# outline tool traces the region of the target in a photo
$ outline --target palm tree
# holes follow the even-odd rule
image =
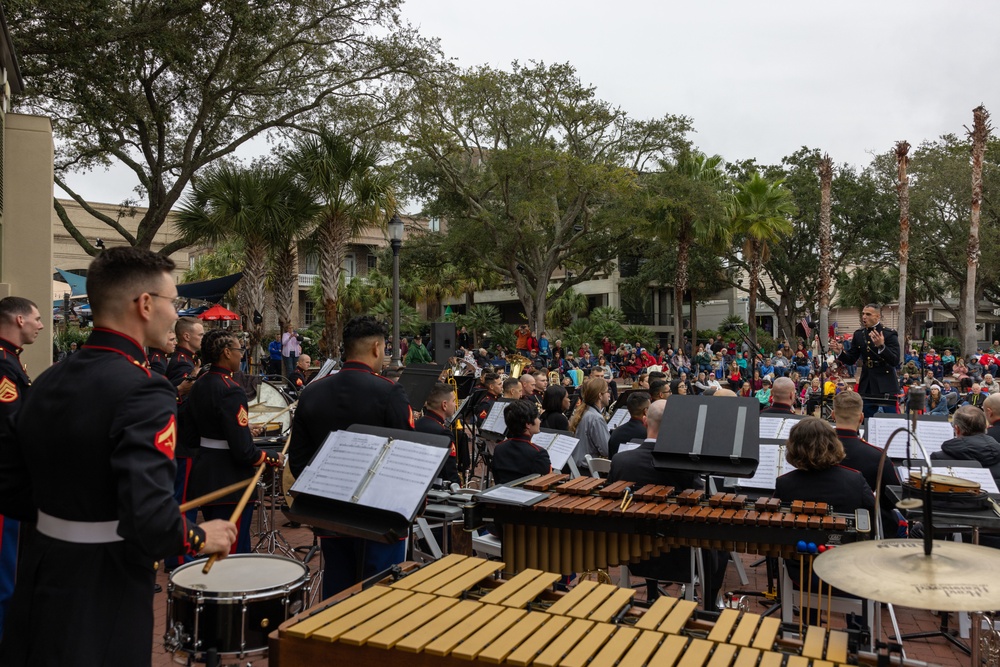
[[[389,215],[396,207],[393,187],[389,179],[378,167],[381,157],[378,146],[357,143],[324,129],[316,135],[298,141],[293,151],[284,159],[288,168],[298,173],[302,184],[321,204],[313,237],[319,254],[319,273],[322,290],[324,327],[319,349],[324,355],[335,356],[340,352],[341,323],[338,317],[338,291],[346,250],[351,238],[365,228],[373,226],[384,227]]]
[[[881,304],[891,302],[896,294],[896,282],[892,273],[878,266],[873,265],[858,267],[852,272],[841,271],[838,275],[836,283],[837,289],[837,297],[834,304],[839,307],[860,309],[864,304],[873,303]]]
[[[689,271],[691,246],[695,243],[718,245],[726,237],[726,230],[719,225],[720,219],[714,215],[681,216],[675,229],[678,242],[677,267],[674,301],[676,305],[677,313],[675,320],[675,344],[680,350],[683,340],[682,301],[684,293],[689,290]],[[686,153],[679,159],[676,166],[678,172],[695,182],[706,184],[719,188],[726,180],[722,167],[723,159],[720,155],[708,156],[700,152]],[[695,307],[696,303],[692,294],[691,305],[692,343],[697,343]]]
[[[820,258],[819,295],[819,331],[820,339],[825,350],[828,343],[830,296],[831,283],[831,195],[833,172],[833,163],[828,154],[824,154],[818,165],[820,184],[819,250]]]
[[[797,211],[790,192],[782,186],[782,179],[771,181],[755,172],[750,180],[739,184],[731,199],[729,208],[735,235],[743,240],[743,253],[749,265],[749,294],[748,313],[750,337],[756,349],[756,312],[761,270],[769,254],[769,245],[792,233],[792,225],[788,218]]]
[[[966,255],[967,265],[967,274],[961,309],[960,336],[963,351],[976,349],[976,333],[977,299],[976,282],[980,251],[979,231],[983,188],[982,173],[986,146],[991,130],[988,111],[981,105],[973,110],[974,117],[973,128],[968,132],[972,142],[972,197],[969,232]]]
[[[245,169],[229,165],[222,165],[210,169],[194,183],[192,190],[181,205],[177,218],[177,226],[189,241],[214,243],[233,238],[241,238],[243,247],[242,263],[244,274],[237,304],[245,320],[250,320],[250,346],[256,346],[263,338],[263,323],[253,323],[252,312],[264,310],[268,252],[270,248],[284,244],[313,214],[309,198],[295,183],[291,174],[268,166],[258,166]]]
[[[897,192],[900,211],[899,271],[899,282],[898,299],[899,307],[898,324],[899,332],[905,342],[908,330],[907,323],[907,288],[909,248],[909,233],[910,229],[909,214],[909,193],[907,173],[907,168],[909,160],[908,155],[910,144],[904,140],[896,143],[895,152],[897,163]]]

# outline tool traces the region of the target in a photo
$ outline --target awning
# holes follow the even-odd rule
[[[178,285],[177,288],[179,296],[190,299],[195,299],[217,303],[243,276],[242,271],[225,277]]]
[[[57,268],[55,269],[62,277],[64,281],[70,286],[71,296],[78,296],[86,293],[86,278],[82,276]]]
[[[222,321],[239,320],[240,316],[227,309],[220,305],[217,304],[196,316],[200,319],[210,321]]]

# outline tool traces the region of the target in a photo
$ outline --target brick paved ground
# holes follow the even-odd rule
[[[969,658],[942,638],[906,641],[907,657],[949,667],[969,664]],[[167,590],[167,575],[161,571],[157,578],[164,591],[154,595],[155,623],[151,649],[154,667],[164,667],[175,664],[173,656],[164,650],[162,638],[166,625]],[[939,618],[927,611],[896,608],[897,616],[903,633],[938,630]],[[725,590],[766,591],[766,575],[763,566],[754,569],[750,566],[758,559],[744,555],[742,559],[750,581],[749,587],[741,587],[737,573],[731,565],[727,574]],[[308,547],[312,541],[311,533],[304,529],[281,528],[284,535],[295,547]],[[751,603],[751,611],[762,613],[770,604],[765,605],[755,601]],[[250,661],[256,667],[268,665],[266,658],[246,659],[243,664]],[[843,617],[834,613],[833,627],[843,627]],[[308,565],[314,573],[319,565],[319,557],[315,556]],[[883,627],[891,631],[887,613],[883,612]],[[634,584],[639,586],[638,598],[643,596],[641,583],[637,579]],[[617,584],[618,568],[613,568],[611,575]],[[957,622],[953,618],[952,627],[957,627]],[[671,592],[678,593],[676,586]]]

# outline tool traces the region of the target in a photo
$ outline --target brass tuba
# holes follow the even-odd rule
[[[511,377],[515,378],[519,378],[525,368],[532,363],[531,359],[519,354],[513,354],[506,358],[511,368]]]

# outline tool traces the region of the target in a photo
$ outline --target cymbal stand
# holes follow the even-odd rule
[[[276,550],[290,558],[298,558],[290,542],[286,539],[275,521],[275,512],[281,500],[279,493],[284,466],[271,468],[271,486],[269,507],[265,517],[264,503],[261,502],[259,515],[264,524],[263,528],[259,533],[258,543],[253,547],[253,551],[258,553],[264,551],[269,554],[274,554]]]

